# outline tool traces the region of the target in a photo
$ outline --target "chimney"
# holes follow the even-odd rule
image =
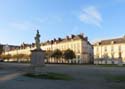
[[[88,41],[88,37],[85,37],[85,40]]]
[[[69,38],[69,36],[66,36],[67,41]]]
[[[51,44],[53,44],[53,40],[51,40]]]
[[[54,42],[56,42],[56,39],[54,37]]]
[[[76,36],[72,34],[71,37],[72,39]]]
[[[49,40],[47,40],[47,43],[49,43]]]
[[[58,41],[61,41],[63,39],[59,38],[58,37]]]
[[[80,33],[80,35],[84,37],[84,33]]]

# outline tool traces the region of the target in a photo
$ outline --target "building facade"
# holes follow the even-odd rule
[[[76,35],[66,36],[65,38],[61,38],[55,39],[42,43],[41,44],[41,49],[47,51],[53,51],[57,49],[61,50],[62,52],[68,49],[69,49],[73,50],[76,56],[76,58],[74,59],[76,62],[85,63],[92,63],[93,61],[93,48],[89,41],[88,42],[88,38],[86,36],[85,38],[83,34],[80,34]],[[8,54],[8,53],[12,55],[19,54],[25,54],[30,55],[31,53],[31,51],[29,51],[35,49],[35,45],[33,44],[31,45],[25,45],[25,46],[21,48],[21,47],[18,49],[9,51],[4,54]],[[52,61],[50,60],[49,60],[50,62]]]
[[[18,46],[5,44],[0,44],[0,54],[6,52],[17,49],[18,48],[20,47]]]
[[[109,64],[114,64],[112,63],[117,64],[121,59],[122,63],[125,63],[125,37],[123,37],[114,39],[103,40],[99,42],[97,42],[93,45],[94,49],[94,59],[95,63],[100,60],[102,60],[104,64],[107,62],[109,62]]]

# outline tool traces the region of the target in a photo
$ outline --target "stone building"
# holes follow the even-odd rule
[[[80,35],[72,35],[69,37],[70,36],[66,36],[66,38],[60,38],[49,41],[46,42],[42,44],[42,48],[43,50],[47,50],[50,51],[48,50],[54,51],[56,49],[60,49],[58,50],[64,51],[68,49],[70,49],[74,51],[76,55],[76,61],[80,61],[82,63],[91,63],[93,60],[93,50],[92,46],[88,40],[88,38],[83,36],[83,34],[78,34]]]
[[[44,42],[45,43],[41,43],[41,49],[47,51],[53,51],[57,49],[61,50],[62,51],[66,51],[64,50],[70,49],[74,51],[76,55],[76,59],[73,59],[77,62],[84,63],[92,63],[93,61],[93,48],[89,41],[87,40],[89,39],[82,34],[79,34],[77,35],[66,36],[65,38],[59,38]],[[30,55],[31,52],[29,51],[35,49],[35,44],[30,44],[32,45],[25,45],[23,48],[23,46],[18,49],[10,51],[9,50],[6,54],[5,52],[6,55],[8,53],[12,55],[19,54],[25,54]]]
[[[17,49],[18,48],[20,47],[18,46],[5,44],[0,44],[0,54],[6,52]]]
[[[125,35],[124,37],[112,39],[102,40],[99,42],[97,42],[93,45],[94,49],[94,58],[97,63],[97,58],[99,60],[100,58],[103,62],[104,61],[108,62],[109,60],[109,64],[115,63],[116,65],[120,59],[121,60],[122,60],[123,63],[125,63]]]

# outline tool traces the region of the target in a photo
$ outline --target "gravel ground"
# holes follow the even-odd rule
[[[0,66],[2,66],[2,68],[0,72],[0,89],[125,89],[125,82],[118,83],[110,81],[106,81],[108,80],[104,77],[107,75],[125,75],[125,67],[104,67],[93,65],[62,65],[52,64],[46,65],[44,68],[38,69],[42,72],[53,72],[67,74],[73,77],[74,79],[69,81],[63,80],[54,80],[42,79],[38,79],[30,78],[22,76],[25,72],[29,70],[30,65],[28,64],[24,64],[6,63],[0,63]]]

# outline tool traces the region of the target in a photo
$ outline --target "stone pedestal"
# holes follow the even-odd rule
[[[45,59],[44,51],[42,50],[32,50],[31,53],[31,65],[34,66],[44,66],[44,57]]]
[[[31,72],[35,73],[39,73],[41,68],[44,66],[45,66],[44,60],[45,58],[44,51],[40,49],[41,50],[32,50],[31,53]]]

